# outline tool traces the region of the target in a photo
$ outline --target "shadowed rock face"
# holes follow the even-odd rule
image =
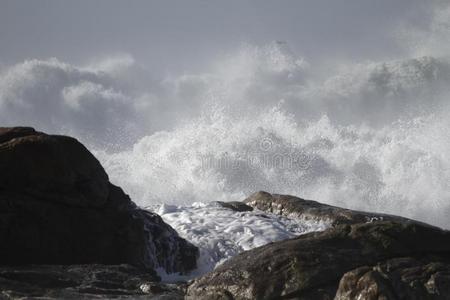
[[[275,195],[260,192],[245,200],[246,204],[275,213],[303,218],[311,218],[328,219],[332,227],[325,231],[306,234],[294,239],[277,242],[244,252],[230,259],[210,273],[194,281],[188,288],[187,299],[335,299],[435,299],[449,299],[448,288],[450,284],[450,232],[422,223],[399,217],[353,211],[330,206],[289,196]]]
[[[115,298],[126,299],[178,299],[183,299],[184,291],[182,286],[158,283],[155,275],[144,270],[127,265],[70,265],[66,266],[56,265],[30,265],[17,267],[0,266],[0,299],[32,298],[59,299],[111,299]]]
[[[183,239],[157,215],[139,209],[120,188],[111,184],[106,173],[98,161],[81,143],[71,137],[48,135],[35,131],[31,128],[0,128],[0,265],[49,264],[117,264],[126,263],[141,267],[150,268],[163,267],[169,272],[184,272],[196,267],[197,249]]]

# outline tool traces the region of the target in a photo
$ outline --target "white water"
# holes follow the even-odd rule
[[[238,212],[222,207],[216,203],[203,203],[197,202],[187,206],[176,206],[164,204],[156,208],[155,212],[162,216],[163,220],[172,225],[182,237],[188,240],[199,248],[200,256],[197,262],[198,268],[190,274],[182,276],[174,274],[167,274],[162,270],[158,270],[164,281],[168,282],[193,278],[213,270],[218,265],[241,252],[273,242],[291,238],[308,232],[324,230],[330,226],[326,222],[320,221],[300,222],[290,219],[259,211],[243,212]]]
[[[171,132],[163,132],[143,138],[130,151],[100,156],[114,182],[120,182],[140,205],[156,203],[188,204],[196,201],[241,200],[254,191],[263,190],[271,192],[291,194],[345,207],[390,213],[419,219],[442,226],[448,226],[447,219],[450,196],[450,162],[448,153],[450,149],[449,120],[443,112],[390,123],[377,129],[366,126],[351,126],[333,125],[326,116],[317,121],[299,124],[282,109],[276,108],[243,117],[234,117],[219,110]]]

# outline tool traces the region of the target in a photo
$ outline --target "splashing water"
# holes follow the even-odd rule
[[[292,117],[278,107],[270,110],[242,118],[233,117],[222,110],[215,110],[191,123],[170,132],[161,132],[144,138],[134,145],[132,150],[114,154],[98,153],[111,176],[113,181],[118,182],[130,193],[133,199],[142,205],[157,203],[188,204],[196,201],[243,200],[246,195],[258,190],[297,195],[327,203],[347,207],[402,215],[419,219],[443,226],[448,226],[447,217],[450,207],[450,161],[447,154],[450,147],[450,139],[446,131],[449,125],[449,119],[438,115],[431,115],[393,123],[376,130],[365,126],[334,126],[326,116],[315,122],[297,124]]]

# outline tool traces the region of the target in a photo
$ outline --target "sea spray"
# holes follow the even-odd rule
[[[287,113],[278,107],[259,113],[235,119],[231,114],[209,119],[211,113],[220,114],[224,111],[208,113],[204,116],[171,132],[162,132],[144,138],[134,145],[132,150],[113,154],[97,153],[114,181],[119,182],[136,202],[144,206],[156,203],[187,204],[198,201],[207,202],[221,200],[227,201],[244,199],[248,194],[258,190],[294,195],[344,207],[401,215],[422,220],[438,225],[447,226],[447,214],[450,208],[450,160],[446,154],[450,148],[450,140],[447,133],[449,122],[443,115],[433,114],[423,117],[398,121],[376,129],[365,126],[350,126],[335,125],[325,116],[316,121],[299,124]]]

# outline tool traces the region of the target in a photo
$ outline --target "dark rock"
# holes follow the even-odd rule
[[[28,136],[29,135],[34,135],[38,134],[33,128],[29,127],[13,127],[11,128],[0,128],[0,144],[8,141],[15,138]]]
[[[168,272],[184,272],[195,268],[198,249],[177,235],[174,229],[164,223],[158,215],[139,209],[120,188],[111,184],[106,173],[95,157],[78,141],[69,137],[42,134],[30,128],[0,128],[0,265],[51,264],[119,264],[126,263],[150,269],[162,267]]]
[[[114,298],[127,299],[177,299],[183,299],[184,287],[180,285],[157,283],[158,277],[144,270],[127,265],[72,265],[68,266],[56,265],[29,265],[27,266],[0,267],[0,299],[36,298],[57,299],[110,299]]]
[[[244,203],[254,208],[264,211],[303,221],[313,220],[327,223],[331,226],[342,224],[353,224],[365,222],[380,221],[398,221],[396,222],[408,221],[409,219],[393,215],[365,212],[352,210],[333,206],[320,203],[315,201],[302,199],[294,196],[286,195],[272,194],[262,191],[253,194],[243,201]]]
[[[237,212],[253,211],[253,207],[250,206],[242,202],[236,201],[224,202],[220,201],[216,201],[216,203],[225,208],[227,208]]]
[[[349,225],[338,225],[325,231],[306,234],[294,239],[273,243],[239,254],[218,267],[212,272],[194,281],[188,288],[188,299],[293,299],[333,299],[338,289],[340,279],[345,273],[362,266],[370,266],[396,257],[408,257],[419,258],[429,255],[433,255],[441,261],[448,261],[450,257],[450,232],[416,222],[406,220],[402,222],[386,221],[377,221],[369,223],[361,223]],[[345,288],[341,288],[342,293],[346,292]]]
[[[339,287],[336,294],[335,300],[349,300],[366,299],[370,300],[383,299],[408,299],[412,300],[429,299],[450,299],[450,265],[448,261],[442,261],[438,258],[434,257],[426,257],[418,259],[409,257],[403,258],[395,258],[371,267],[364,266],[351,271],[344,274],[340,281]]]

